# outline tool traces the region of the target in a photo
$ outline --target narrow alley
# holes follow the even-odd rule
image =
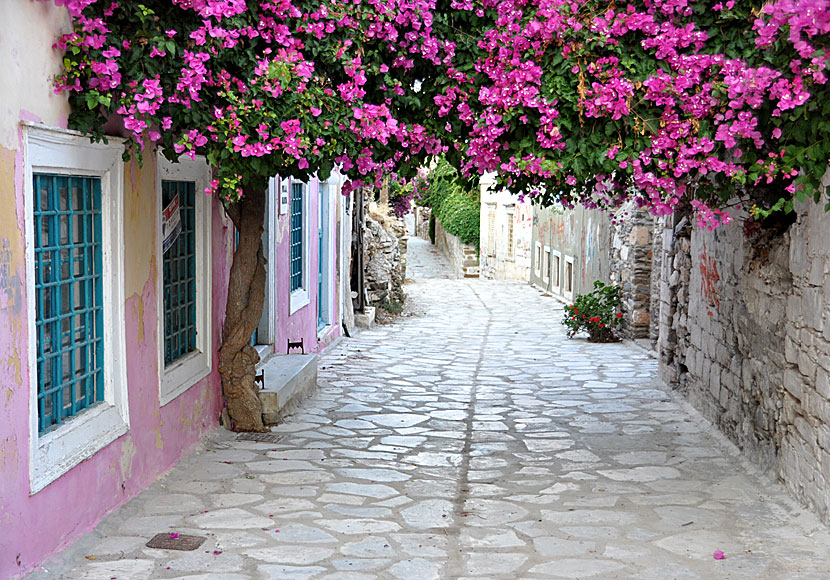
[[[816,518],[789,499],[782,488],[759,475],[697,416],[655,382],[656,360],[628,343],[592,344],[583,339],[568,340],[559,322],[563,306],[526,284],[450,278],[429,242],[411,239],[407,291],[416,314],[341,341],[320,358],[319,389],[284,423],[263,437],[239,436],[221,429],[176,468],[29,579],[87,580],[204,579],[237,580],[468,580],[577,578],[622,579],[830,579],[830,533]],[[185,553],[147,548],[144,544],[158,532],[208,536],[201,548]]]

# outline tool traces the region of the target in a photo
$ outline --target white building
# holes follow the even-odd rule
[[[505,191],[494,191],[494,174],[487,174],[481,178],[481,198],[480,253],[481,276],[491,279],[529,281],[531,261],[532,206],[529,199],[520,200],[518,196]]]

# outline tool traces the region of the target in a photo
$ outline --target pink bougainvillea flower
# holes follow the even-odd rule
[[[713,555],[714,559],[718,560],[722,560],[725,559],[725,555],[723,551],[721,550],[715,550]]]
[[[181,535],[177,532],[171,532],[169,535],[170,539],[178,539],[180,536]]]

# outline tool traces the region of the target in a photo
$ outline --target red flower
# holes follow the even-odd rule
[[[621,313],[617,313],[616,316],[618,319],[622,317],[624,315]]]

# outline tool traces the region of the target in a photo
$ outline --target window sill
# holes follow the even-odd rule
[[[310,304],[310,295],[307,289],[294,290],[290,295],[289,315],[293,315],[302,308]]]
[[[30,495],[35,494],[86,459],[92,456],[122,435],[128,432],[129,426],[115,406],[101,403],[74,418],[55,430],[38,437],[37,443],[33,450],[30,466]]]
[[[163,407],[177,398],[207,376],[211,370],[210,362],[207,355],[199,351],[195,351],[163,368],[160,395],[160,402]]]

